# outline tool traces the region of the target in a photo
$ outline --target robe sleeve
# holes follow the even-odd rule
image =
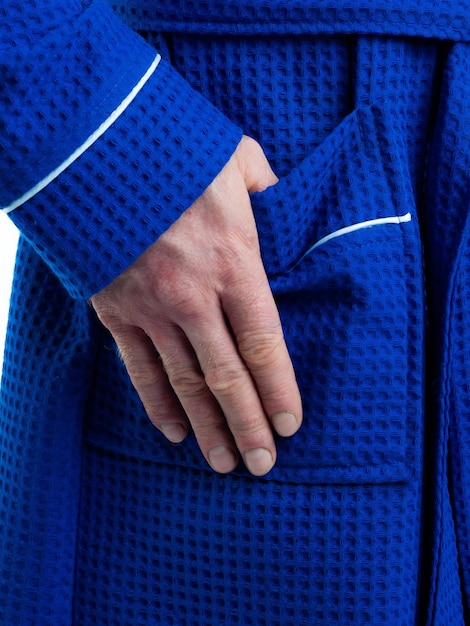
[[[241,138],[241,131],[196,91],[192,89],[158,53],[118,18],[103,0],[92,2],[44,0],[6,1],[0,9],[0,205],[58,277],[73,297],[88,298],[109,283],[127,267],[175,221],[209,185],[231,156]]]

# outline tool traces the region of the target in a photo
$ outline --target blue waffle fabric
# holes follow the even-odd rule
[[[465,0],[141,0],[114,2],[65,0],[5,0],[0,7],[0,204],[22,232],[16,267],[0,397],[0,624],[6,626],[190,626],[386,626],[459,626],[470,622],[470,4]],[[106,331],[98,323],[86,300],[128,267],[207,187],[232,154],[243,132],[260,140],[281,182],[252,198],[264,261],[279,308],[303,398],[306,420],[295,438],[278,440],[278,463],[266,477],[254,478],[241,466],[228,476],[215,475],[205,463],[192,436],[176,447],[164,440],[148,421]]]

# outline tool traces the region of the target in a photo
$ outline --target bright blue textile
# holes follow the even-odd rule
[[[135,86],[159,49],[164,60],[132,103],[104,135],[41,192],[9,214],[23,232],[16,271],[0,401],[0,624],[237,625],[261,624],[438,626],[470,623],[470,487],[469,350],[470,270],[468,210],[470,161],[470,9],[466,1],[400,2],[325,0],[225,0],[135,1],[114,3],[117,14],[147,39],[140,39],[101,2],[6,1],[0,10],[0,167],[2,207],[35,185],[83,142]],[[259,139],[280,178],[278,185],[252,197],[264,258],[304,400],[305,422],[295,438],[278,440],[278,465],[265,477],[255,480],[241,466],[229,476],[217,476],[207,467],[192,437],[177,447],[166,442],[149,422],[108,337],[85,300],[120,273],[190,205],[223,166],[239,141],[241,130]]]

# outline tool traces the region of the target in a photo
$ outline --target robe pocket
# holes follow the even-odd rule
[[[287,342],[296,372],[303,400],[304,422],[300,431],[292,438],[278,439],[278,462],[268,477],[296,482],[342,483],[347,482],[375,483],[412,480],[416,475],[422,459],[424,306],[421,246],[413,192],[407,166],[404,131],[397,124],[397,118],[384,104],[357,109],[307,158],[276,185],[252,197],[263,259],[279,309]]]

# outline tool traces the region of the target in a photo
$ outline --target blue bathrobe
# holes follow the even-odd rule
[[[15,274],[0,399],[0,624],[4,626],[174,625],[453,626],[470,623],[470,125],[470,4],[465,0],[133,0],[108,4],[103,0],[6,0],[0,7],[0,205],[22,232]],[[242,465],[228,475],[217,475],[207,466],[192,435],[180,445],[169,444],[149,422],[108,333],[98,322],[86,300],[118,276],[203,192],[234,152],[243,132],[259,140],[280,179],[278,185],[251,196],[264,260],[303,397],[305,421],[297,436],[278,441],[278,463],[266,477],[253,478]]]

